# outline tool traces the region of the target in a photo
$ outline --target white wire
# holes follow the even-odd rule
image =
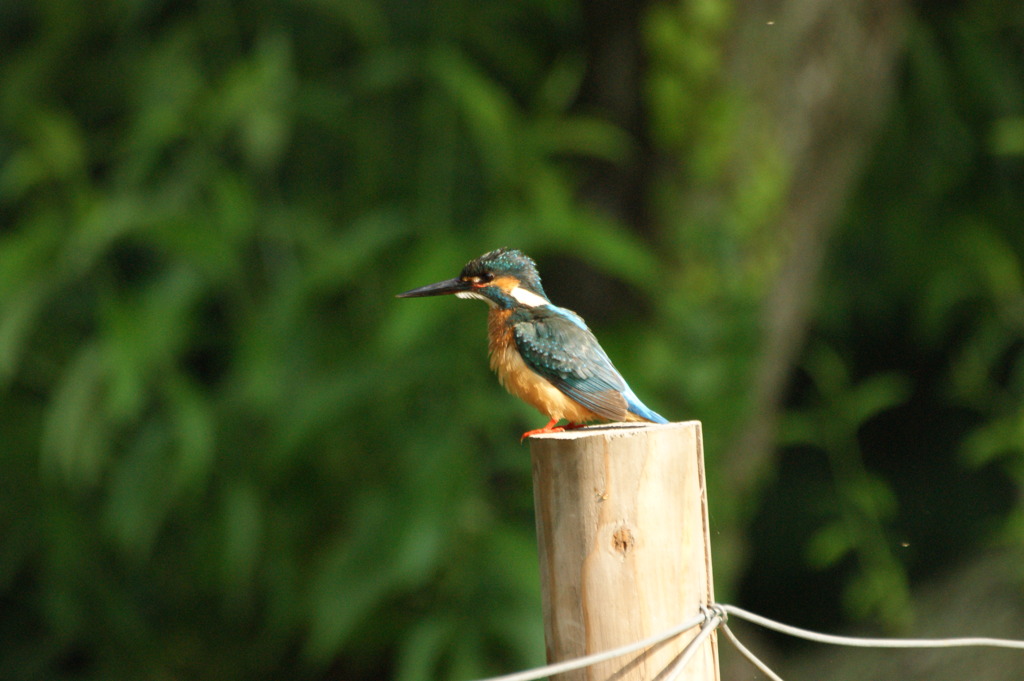
[[[823,634],[778,622],[731,605],[722,605],[721,608],[728,614],[785,634],[821,643],[858,647],[897,648],[930,648],[980,646],[1024,649],[1024,641],[997,638],[977,637],[931,639],[897,639],[852,637]]]
[[[984,637],[944,638],[940,639],[897,639],[852,637],[824,634],[781,623],[735,606],[715,604],[707,608],[702,608],[702,613],[672,628],[637,642],[608,651],[511,674],[479,680],[484,681],[530,681],[582,668],[637,651],[674,637],[700,624],[703,628],[681,653],[666,676],[666,681],[670,681],[684,668],[701,644],[716,627],[721,627],[730,640],[748,660],[774,681],[783,681],[752,653],[741,644],[725,623],[726,616],[733,616],[781,633],[820,643],[858,647],[891,648],[936,648],[978,646],[1007,648],[1024,650],[1024,641]]]
[[[724,621],[720,627],[723,632],[729,639],[735,648],[752,664],[773,681],[784,681],[776,674],[764,663],[742,644]]]
[[[490,677],[479,681],[531,681],[545,677],[578,669],[600,663],[653,645],[674,637],[705,622],[706,616],[702,614],[694,617],[672,628],[632,644],[596,654],[552,664],[546,666],[524,671],[496,677]]]
[[[709,611],[702,608],[703,614],[706,619],[699,633],[687,645],[664,677],[664,681],[674,681],[678,675],[682,672],[703,643],[723,621],[723,617],[720,611]]]

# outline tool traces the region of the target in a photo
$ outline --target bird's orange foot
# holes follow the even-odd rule
[[[579,424],[570,422],[563,426],[555,426],[559,419],[551,419],[544,427],[528,431],[522,434],[521,438],[521,442],[528,437],[539,434],[555,433],[584,427],[584,424]]]

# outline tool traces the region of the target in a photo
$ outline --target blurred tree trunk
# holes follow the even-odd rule
[[[579,99],[584,108],[596,110],[630,134],[640,146],[640,154],[629,164],[607,164],[595,168],[584,191],[585,199],[626,223],[640,229],[647,229],[645,189],[651,151],[646,129],[643,100],[644,59],[640,24],[650,2],[644,1],[622,3],[615,0],[582,0],[583,37],[587,60],[587,68]]]
[[[763,351],[756,374],[750,415],[724,459],[732,481],[744,489],[759,477],[770,456],[780,408],[788,376],[802,346],[826,244],[844,200],[851,191],[894,92],[896,64],[902,52],[904,3],[891,0],[858,0],[842,3],[823,3],[812,0],[762,0],[744,3],[736,36],[732,74],[742,88],[751,93],[776,129],[793,172],[789,196],[777,225],[777,234],[788,246],[763,307],[764,331]],[[755,37],[764,35],[765,26],[778,33],[770,51]]]
[[[895,65],[901,53],[903,2],[888,0],[855,0],[843,3],[823,3],[812,0],[754,0],[732,6],[733,24],[726,36],[727,66],[717,87],[740,93],[753,105],[745,125],[770,131],[791,174],[783,207],[770,231],[777,235],[776,247],[783,255],[763,303],[762,353],[753,377],[753,395],[745,421],[732,430],[735,440],[722,459],[735,494],[754,485],[769,458],[787,377],[803,343],[821,261],[835,217],[855,180],[893,91]],[[642,21],[649,4],[586,0],[583,4],[588,70],[580,100],[581,107],[598,109],[635,136],[640,151],[632,163],[603,166],[594,170],[583,198],[643,232],[652,230],[646,210],[651,172],[658,164],[645,119]],[[708,196],[707,185],[693,188],[693,195]],[[738,166],[750,165],[748,161],[736,159]]]

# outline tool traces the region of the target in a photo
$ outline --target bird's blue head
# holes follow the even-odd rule
[[[519,306],[535,307],[549,304],[534,261],[519,250],[506,248],[500,248],[484,254],[466,264],[459,277],[414,289],[400,294],[396,297],[416,297],[453,294],[463,298],[479,298],[494,307],[507,309]]]

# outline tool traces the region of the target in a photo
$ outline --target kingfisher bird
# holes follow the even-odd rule
[[[535,262],[517,249],[501,248],[486,253],[466,264],[458,277],[399,293],[396,297],[407,298],[453,294],[458,297],[481,299],[489,305],[488,330],[490,365],[507,391],[528,403],[550,419],[544,427],[523,433],[521,440],[536,434],[559,432],[580,427],[588,421],[614,421],[667,423],[666,419],[643,404],[627,384],[582,318],[573,311],[553,305],[545,294]],[[567,422],[565,426],[556,426],[562,420]]]

